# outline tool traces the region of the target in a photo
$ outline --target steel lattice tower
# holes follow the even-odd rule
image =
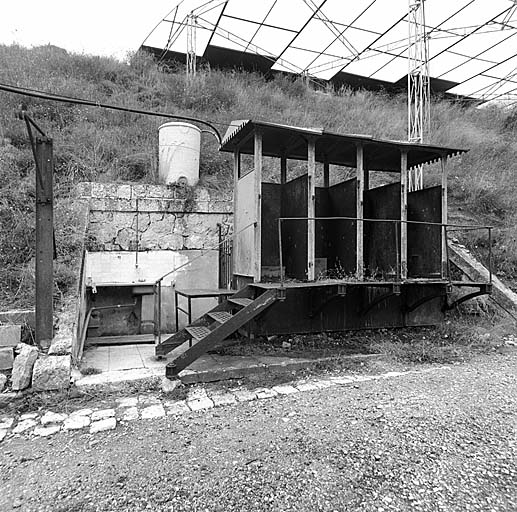
[[[186,59],[186,67],[187,83],[190,83],[191,79],[196,73],[196,30],[197,20],[196,16],[192,12],[187,16],[186,25],[187,46]]]
[[[430,91],[428,49],[428,40],[426,35],[425,20],[424,0],[409,0],[408,24],[409,28],[408,49],[409,56],[408,83],[408,142],[424,142],[429,133],[430,125]],[[419,166],[411,171],[409,175],[409,191],[423,189],[423,167]]]

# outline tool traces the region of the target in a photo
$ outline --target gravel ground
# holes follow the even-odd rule
[[[262,401],[250,402],[177,417],[137,421],[103,434],[58,434],[52,438],[30,440],[14,439],[0,446],[0,510],[87,511],[270,511],[483,511],[517,510],[517,351],[502,355],[486,356],[453,368],[378,381],[362,382],[354,386],[323,389]]]

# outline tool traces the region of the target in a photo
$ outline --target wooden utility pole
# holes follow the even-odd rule
[[[39,136],[35,139],[36,176],[36,343],[42,350],[46,351],[50,345],[53,335],[53,264],[54,248],[53,225],[53,142],[51,138]]]

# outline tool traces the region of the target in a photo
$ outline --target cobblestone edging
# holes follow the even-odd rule
[[[21,437],[29,439],[51,436],[61,431],[70,432],[89,429],[90,434],[116,429],[116,425],[138,420],[154,419],[169,416],[175,416],[194,411],[201,411],[248,401],[274,398],[280,396],[339,386],[353,385],[361,382],[398,377],[414,374],[450,369],[450,367],[439,367],[422,370],[415,370],[403,372],[389,372],[377,375],[347,375],[297,381],[267,388],[258,388],[252,389],[242,388],[221,392],[208,392],[203,388],[194,388],[189,391],[186,400],[167,400],[156,395],[144,396],[129,396],[116,399],[117,407],[105,409],[80,409],[67,414],[48,411],[30,412],[16,416],[0,417],[0,442],[12,438]]]

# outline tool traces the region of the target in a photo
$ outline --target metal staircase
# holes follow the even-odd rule
[[[167,355],[168,362],[166,366],[166,377],[175,378],[179,373],[202,355],[252,320],[278,300],[278,292],[275,288],[261,292],[253,287],[247,286],[242,289],[188,326],[166,339],[156,347],[155,352],[157,356]]]

